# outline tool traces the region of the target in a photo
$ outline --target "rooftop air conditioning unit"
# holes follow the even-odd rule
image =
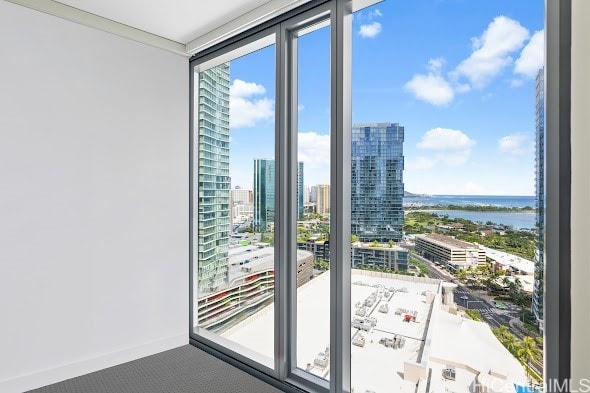
[[[442,374],[445,379],[454,381],[456,377],[456,374],[455,367],[451,365],[447,365],[442,371]]]
[[[358,334],[352,341],[352,344],[356,346],[363,347],[364,347],[365,343],[365,339],[362,335]]]
[[[328,365],[328,358],[325,354],[324,352],[320,352],[316,357],[314,360],[314,365],[324,368]]]

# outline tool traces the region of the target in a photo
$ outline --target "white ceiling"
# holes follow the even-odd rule
[[[58,0],[63,4],[151,33],[180,43],[185,44],[266,3],[271,0]]]

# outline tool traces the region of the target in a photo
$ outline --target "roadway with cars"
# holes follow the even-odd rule
[[[477,296],[469,289],[460,283],[452,274],[437,266],[429,260],[417,254],[412,254],[412,256],[424,263],[429,272],[429,277],[455,283],[457,286],[454,293],[454,301],[459,306],[465,308],[478,310],[483,320],[492,328],[496,328],[500,326],[506,326],[512,334],[514,334],[518,339],[522,340],[525,336],[521,331],[510,324],[511,319],[519,318],[519,310],[500,309],[485,299]],[[543,369],[542,363],[536,362],[531,362],[532,369],[540,375],[542,375]]]
[[[484,321],[494,328],[504,325],[515,335],[522,340],[524,336],[519,329],[514,328],[509,324],[510,320],[519,316],[519,312],[514,310],[501,310],[487,300],[477,296],[469,289],[465,286],[458,282],[456,278],[448,272],[438,267],[433,263],[427,259],[415,254],[411,255],[423,262],[426,266],[429,272],[429,277],[455,283],[457,286],[454,293],[454,300],[457,305],[466,309],[473,309],[479,311]]]

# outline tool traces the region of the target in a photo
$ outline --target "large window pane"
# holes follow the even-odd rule
[[[515,392],[542,383],[542,329],[544,214],[543,1],[444,2],[433,0],[406,2],[387,0],[353,14],[353,118],[351,156],[352,305],[351,382],[355,392],[425,391],[458,392],[491,391]]]
[[[197,332],[214,339],[270,367],[274,367],[274,280],[275,258],[274,244],[275,160],[275,49],[272,45],[248,54],[210,67],[203,65],[195,75],[194,138],[193,240],[194,326]],[[269,316],[268,322],[261,324],[262,316]]]
[[[298,211],[297,234],[297,265],[296,319],[297,339],[296,351],[298,367],[325,379],[329,379],[330,361],[330,280],[329,276],[330,258],[329,248],[330,230],[330,42],[330,27],[326,22],[301,31],[295,38],[297,50],[297,78],[298,114],[297,154],[298,164],[298,187],[297,191]]]

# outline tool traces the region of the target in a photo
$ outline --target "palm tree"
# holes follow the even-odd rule
[[[501,342],[502,341],[503,341],[508,334],[510,334],[509,329],[504,325],[502,325],[495,329],[496,336],[497,335]]]
[[[456,273],[456,277],[463,282],[467,277],[468,274],[466,270],[462,269]]]
[[[538,348],[537,343],[534,338],[526,335],[516,351],[517,358],[524,363],[530,368],[531,361],[539,359],[542,355],[542,351]],[[528,375],[528,369],[527,372]]]
[[[518,350],[522,349],[521,348],[521,346],[516,338],[513,334],[509,333],[507,333],[503,341],[503,344],[509,352],[513,354],[513,355],[518,353]]]

